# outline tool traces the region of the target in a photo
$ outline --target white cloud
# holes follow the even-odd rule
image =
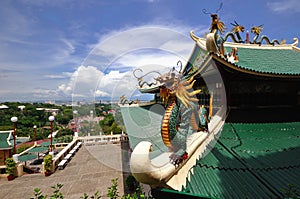
[[[72,76],[67,84],[62,84],[57,87],[56,95],[60,95],[71,96],[75,102],[80,100],[93,101],[95,97],[100,97],[113,100],[118,100],[121,95],[126,95],[128,99],[136,98],[138,94],[136,85],[138,84],[137,79],[133,75],[132,70],[126,72],[122,72],[115,70],[113,70],[108,73],[104,73],[93,66],[79,66]],[[145,72],[157,69],[157,70],[161,69],[161,66],[152,65],[149,69],[149,65],[145,65],[143,69],[144,69],[142,74],[145,74]]]
[[[78,98],[83,98],[87,100],[93,100],[95,96],[108,97],[112,96],[113,89],[124,76],[125,73],[121,73],[118,71],[111,71],[106,74],[99,70],[93,66],[85,66],[81,65],[77,69],[72,75],[69,82],[67,84],[63,84],[59,85],[57,91],[66,95],[72,96],[75,101],[77,97]],[[122,88],[122,89],[126,89],[126,86]],[[120,89],[123,86],[119,86]]]
[[[272,11],[280,13],[285,12],[300,12],[300,5],[299,0],[286,0],[284,1],[270,2],[267,4]]]
[[[104,74],[95,67],[91,66],[79,66],[75,72],[71,75],[70,81],[66,84],[61,84],[57,89],[67,95],[75,94],[75,95],[79,94],[83,96],[89,96],[95,87],[99,77],[103,75]]]
[[[133,28],[127,30],[113,31],[108,34],[101,37],[98,43],[93,46],[93,49],[89,55],[86,59],[84,63],[86,65],[95,65],[98,63],[101,68],[103,67],[99,63],[103,63],[107,64],[118,58],[123,55],[133,51],[144,49],[153,49],[166,51],[186,57],[189,53],[193,46],[193,41],[187,36],[175,30],[180,29],[180,31],[190,29],[186,27],[159,27],[141,26],[143,27]]]
[[[48,89],[42,88],[44,89],[40,88],[42,89],[36,89],[32,91],[32,94],[34,98],[40,99],[40,98],[53,100],[54,99],[58,97],[58,94],[56,90],[52,89]]]
[[[138,27],[128,27],[124,21],[125,27],[102,34],[104,30],[97,19],[90,20],[86,19],[82,21],[82,15],[78,18],[76,14],[80,10],[89,7],[103,4],[99,2],[75,4],[72,0],[47,0],[43,1],[25,0],[20,2],[8,1],[1,2],[0,11],[0,23],[5,27],[0,33],[0,40],[2,44],[0,48],[0,78],[0,100],[9,98],[30,99],[33,95],[36,99],[59,98],[76,96],[116,96],[116,93],[134,92],[137,82],[135,78],[131,79],[134,68],[148,66],[144,68],[144,72],[151,70],[158,70],[165,67],[174,66],[179,59],[184,62],[189,56],[194,44],[187,34],[192,28],[175,20],[157,20],[163,17],[156,17],[134,23],[149,24]],[[94,39],[97,31],[101,32],[99,39],[94,45],[89,45]],[[83,59],[89,47],[94,47],[83,62]],[[146,0],[144,2],[155,3],[160,0]],[[119,3],[105,2],[114,5]],[[134,88],[128,90],[129,85]],[[74,68],[82,63],[81,67]],[[82,38],[82,32],[86,36]],[[8,67],[12,71],[7,71]]]
[[[189,57],[194,45],[193,41],[189,37],[168,28],[147,27],[143,27],[130,29],[125,31],[114,31],[101,37],[100,42],[96,44],[81,66],[77,67],[74,72],[68,72],[48,74],[40,76],[31,75],[31,84],[28,88],[18,92],[21,97],[30,99],[30,95],[35,99],[49,99],[53,100],[67,98],[92,100],[96,97],[103,97],[110,98],[114,100],[125,94],[128,99],[133,98],[140,97],[136,87],[138,82],[132,73],[135,68],[143,68],[143,74],[155,70],[160,71],[166,71],[175,66],[178,60],[181,60],[184,64]],[[50,63],[62,63],[70,59],[75,49],[75,45],[74,41],[66,39],[59,39],[61,46],[60,50],[55,52],[53,47],[46,51],[50,55],[48,59]],[[40,78],[45,78],[45,85],[40,84],[38,89],[34,87],[34,78]],[[47,85],[56,85],[56,89],[47,88]],[[60,81],[54,84],[50,83],[52,80]],[[147,80],[152,81],[150,76]],[[10,96],[7,92],[5,95]],[[21,84],[19,79],[18,84]],[[109,37],[108,35],[114,35]]]
[[[70,94],[72,91],[72,86],[64,84],[62,84],[58,86],[58,91],[62,91],[63,93]]]
[[[113,63],[115,63],[126,66],[130,66],[133,68],[138,68],[143,67],[147,68],[147,66],[152,69],[158,69],[160,70],[164,68],[169,68],[175,66],[180,59],[184,64],[187,61],[186,56],[182,56],[168,52],[162,51],[151,52],[152,50],[147,51],[146,49],[146,51],[142,51],[142,53],[139,51],[124,55],[118,59]],[[154,66],[156,68],[151,68]]]
[[[95,92],[95,96],[102,97],[110,97],[110,94],[106,92],[100,90],[96,90]]]
[[[63,79],[71,77],[73,74],[73,73],[68,72],[64,72],[61,74],[56,74],[52,75],[54,74],[44,75],[45,78],[56,79]]]
[[[114,31],[106,35],[102,36],[82,65],[78,67],[70,77],[70,82],[59,85],[58,91],[67,95],[73,95],[73,100],[82,96],[87,100],[93,100],[95,96],[105,97],[109,97],[114,100],[118,99],[122,95],[126,95],[128,99],[138,97],[139,93],[136,86],[139,83],[133,74],[134,69],[141,68],[144,70],[139,75],[145,74],[151,71],[158,71],[162,73],[170,70],[180,60],[184,65],[188,59],[195,43],[188,37],[178,32],[168,28],[162,27],[144,27],[134,28],[124,31]],[[153,81],[153,76],[149,75],[144,80],[149,81]],[[184,29],[189,29],[185,27]]]

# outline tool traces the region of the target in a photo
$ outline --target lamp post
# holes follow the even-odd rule
[[[14,124],[14,135],[13,133],[14,141],[14,145],[13,154],[16,154],[16,125],[18,118],[16,117],[11,117],[11,120]]]
[[[34,141],[36,141],[36,130],[37,126],[35,125],[33,126],[34,130]]]
[[[74,116],[75,130],[74,134],[76,131],[77,133],[77,123],[76,116],[78,113],[78,111],[76,110],[73,111]]]
[[[48,118],[50,122],[50,152],[52,152],[52,133],[53,129],[52,128],[53,122],[55,118],[54,116],[49,116],[49,118]]]

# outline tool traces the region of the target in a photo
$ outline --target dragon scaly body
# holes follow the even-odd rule
[[[199,117],[198,113],[199,107],[197,101],[199,100],[194,96],[201,91],[192,89],[194,82],[192,78],[189,80],[182,80],[174,78],[166,78],[167,82],[165,82],[169,87],[161,88],[161,96],[167,105],[163,118],[161,127],[161,131],[162,139],[165,145],[173,152],[170,158],[172,163],[176,165],[180,164],[183,160],[187,158],[186,148],[187,148],[186,144],[187,136],[192,133],[199,130]],[[158,79],[162,82],[164,82],[164,77]]]
[[[223,38],[223,42],[227,41],[228,38],[231,37],[232,41],[236,43],[242,43],[244,42],[242,38],[239,33],[242,32],[244,32],[244,28],[241,24],[240,26],[235,20],[234,23],[235,21],[234,25],[233,23],[230,24],[234,26],[231,31],[231,32],[226,33],[224,37]],[[236,34],[236,38],[235,36]]]
[[[179,110],[179,108],[176,103],[176,98],[174,97],[172,97],[171,101],[167,107],[163,118],[161,130],[161,133],[164,144],[169,148],[173,148],[171,142],[175,135],[174,132],[176,132],[175,118],[177,117]]]
[[[254,39],[253,37],[253,42],[254,44],[258,44],[261,45],[263,41],[264,40],[265,40],[267,44],[271,45],[280,44],[278,40],[274,39],[271,42],[270,39],[266,36],[265,35],[261,36],[258,40],[259,35],[261,32],[263,28],[261,24],[260,26],[255,26],[251,28],[251,32],[255,34]]]

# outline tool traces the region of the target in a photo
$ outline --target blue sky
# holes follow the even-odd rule
[[[201,36],[208,31],[211,19],[209,15],[203,14],[202,9],[214,13],[220,5],[220,1],[214,0],[98,0],[73,1],[69,0],[1,0],[0,5],[0,23],[2,27],[0,31],[0,102],[9,101],[64,100],[71,100],[77,97],[90,99],[95,97],[116,98],[124,94],[129,95],[128,99],[138,97],[135,88],[136,80],[132,78],[132,70],[137,67],[142,67],[145,71],[155,69],[159,70],[176,65],[178,60],[187,60],[195,43],[189,38],[189,31],[194,30],[197,35]],[[287,43],[292,43],[294,37],[299,37],[300,29],[300,5],[299,0],[224,0],[222,9],[218,13],[220,18],[227,26],[227,30],[231,30],[230,23],[235,20],[249,30],[252,26],[263,24],[263,33],[271,38],[286,39]]]

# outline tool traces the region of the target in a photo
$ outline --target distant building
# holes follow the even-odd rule
[[[55,101],[53,100],[49,100],[44,102],[47,104],[55,104]]]
[[[41,111],[43,111],[47,113],[51,113],[55,115],[57,115],[60,110],[61,109],[49,108],[36,108],[36,110]]]
[[[6,105],[2,104],[1,106],[0,104],[0,109],[5,109],[10,108]]]
[[[72,130],[73,132],[77,132],[77,128],[74,120],[73,119],[69,121],[68,125],[68,129]]]
[[[115,110],[108,110],[108,114],[116,115],[115,114]]]
[[[25,105],[21,105],[17,107],[22,111],[27,107]]]

